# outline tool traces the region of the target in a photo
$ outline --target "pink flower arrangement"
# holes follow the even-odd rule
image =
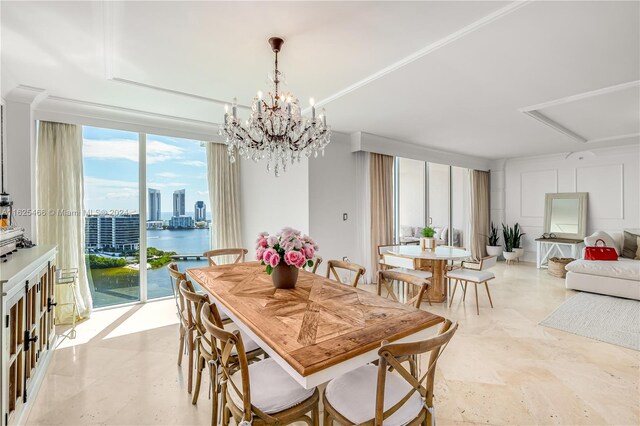
[[[313,239],[297,230],[287,227],[275,235],[270,235],[265,232],[260,233],[256,242],[256,259],[266,266],[266,273],[271,274],[276,266],[280,264],[284,264],[300,268],[313,265],[313,258],[318,250],[318,246]]]

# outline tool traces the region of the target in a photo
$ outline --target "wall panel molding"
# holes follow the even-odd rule
[[[520,172],[520,183],[519,187],[520,191],[520,217],[525,218],[535,218],[544,219],[544,196],[540,197],[542,195],[551,192],[558,192],[558,169],[549,169],[547,170],[538,170],[524,171]],[[531,188],[525,186],[532,183],[542,184],[543,188],[537,187]],[[528,175],[532,175],[533,180],[529,181],[524,178]],[[552,179],[553,183],[550,188],[544,188]],[[532,209],[535,212],[540,211],[540,214],[531,214]],[[538,205],[541,197],[543,201],[542,206]],[[542,188],[543,192],[539,192]],[[547,182],[545,178],[549,180]]]
[[[575,168],[575,184],[576,192],[589,192],[589,202],[590,206],[596,206],[596,213],[603,211],[614,211],[608,209],[614,206],[619,206],[619,210],[617,214],[610,214],[599,215],[593,214],[593,208],[589,213],[590,219],[624,219],[624,191],[625,187],[624,183],[624,163],[613,164],[593,165]],[[585,187],[580,187],[580,171],[582,170],[589,174],[582,176]],[[602,186],[598,188],[594,186],[595,182],[590,181],[587,177],[591,177],[599,182]],[[617,185],[612,184],[615,182],[609,182],[609,178],[616,180]],[[612,199],[616,194],[618,199]]]

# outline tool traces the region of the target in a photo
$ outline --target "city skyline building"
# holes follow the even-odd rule
[[[193,217],[189,216],[181,215],[183,216],[173,216],[170,220],[168,225],[170,229],[192,229],[194,226],[194,221]]]
[[[148,206],[149,216],[148,221],[161,221],[161,193],[158,189],[148,188]]]
[[[98,249],[111,248],[120,250],[133,249],[138,249],[140,241],[139,236],[140,217],[139,214],[119,215],[114,216],[104,215],[90,215],[85,218],[85,247],[89,249]]]
[[[206,221],[206,204],[202,201],[197,201],[194,206],[194,218],[195,222],[199,222]]]
[[[185,193],[185,189],[180,189],[173,192],[173,217],[185,216],[185,200],[186,198]]]

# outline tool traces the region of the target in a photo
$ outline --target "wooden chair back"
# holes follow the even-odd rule
[[[365,268],[357,264],[349,262],[336,260],[329,260],[327,263],[326,278],[330,278],[331,273],[335,280],[342,284],[349,284],[354,287],[356,287],[360,279],[366,272]],[[351,283],[345,283],[340,279],[339,274],[337,270],[346,270],[356,273]]]
[[[309,267],[306,265],[304,267],[305,271],[308,268],[310,268],[310,272],[315,274],[317,272],[318,268],[323,261],[322,257],[318,256],[314,256],[314,258],[312,260],[312,265],[313,266]]]
[[[197,294],[191,282],[187,280],[183,280],[180,284],[179,289],[181,297],[184,301],[187,321],[187,327],[194,329],[198,335],[202,334],[204,330],[200,321],[200,312],[204,303],[209,301],[208,295],[204,294]]]
[[[419,289],[418,294],[412,298],[407,300],[405,304],[413,304],[418,310],[420,307],[425,293],[429,289],[430,280],[413,275],[407,273],[389,270],[380,270],[378,273],[378,286],[380,287],[384,286],[389,290],[389,294],[395,301],[399,301],[392,289],[391,285],[393,281],[398,281],[403,282],[418,288]]]
[[[389,249],[396,247],[402,246],[402,244],[387,244],[383,245],[378,245],[377,251],[378,249],[379,260],[383,261],[384,259],[384,253]]]
[[[248,252],[248,250],[243,248],[230,248],[226,249],[217,249],[208,251],[202,254],[207,258],[209,266],[218,266],[217,262],[221,261],[213,259],[222,256],[229,256],[231,260],[227,263],[239,263],[245,261],[245,256]]]
[[[480,260],[480,270],[484,270],[489,269],[493,267],[497,264],[497,256],[489,256]]]
[[[404,405],[416,390],[425,401],[429,411],[433,406],[434,381],[436,364],[439,358],[458,328],[458,324],[446,319],[437,335],[426,340],[408,343],[383,344],[378,352],[379,356],[377,388],[376,393],[376,404],[374,424],[380,425]],[[388,409],[384,411],[384,389],[389,367],[394,369],[411,385],[412,389],[394,405]],[[406,369],[402,363],[408,357],[419,355],[430,352],[428,368],[422,377],[416,378]],[[426,413],[427,419],[430,413]]]
[[[178,267],[176,263],[170,263],[167,267],[169,273],[170,279],[170,283],[174,298],[177,300],[178,295],[179,291],[178,287],[180,282],[183,280],[187,280],[186,274],[179,271]]]
[[[483,258],[478,261],[466,261],[462,262],[461,267],[465,269],[478,270],[484,270],[489,269],[493,267],[497,264],[497,256],[488,256]]]
[[[213,348],[216,353],[213,358],[217,360],[222,371],[222,380],[230,390],[232,392],[236,392],[241,398],[243,402],[243,418],[249,422],[252,417],[252,408],[251,404],[248,362],[241,335],[239,330],[229,331],[225,330],[222,325],[217,307],[209,302],[204,302],[201,312],[201,320],[205,330],[209,334]],[[237,385],[229,378],[238,367],[241,373],[241,385],[242,389],[238,389]],[[236,349],[237,357],[234,357],[232,353],[234,348]]]

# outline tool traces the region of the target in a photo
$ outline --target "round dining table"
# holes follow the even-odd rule
[[[419,245],[400,245],[388,247],[382,254],[384,258],[384,264],[393,267],[403,267],[409,269],[430,271],[432,274],[431,285],[427,295],[429,301],[439,303],[448,300],[448,291],[445,277],[446,267],[449,261],[462,261],[470,259],[471,253],[461,248],[440,246],[433,250],[428,249],[424,251]]]

